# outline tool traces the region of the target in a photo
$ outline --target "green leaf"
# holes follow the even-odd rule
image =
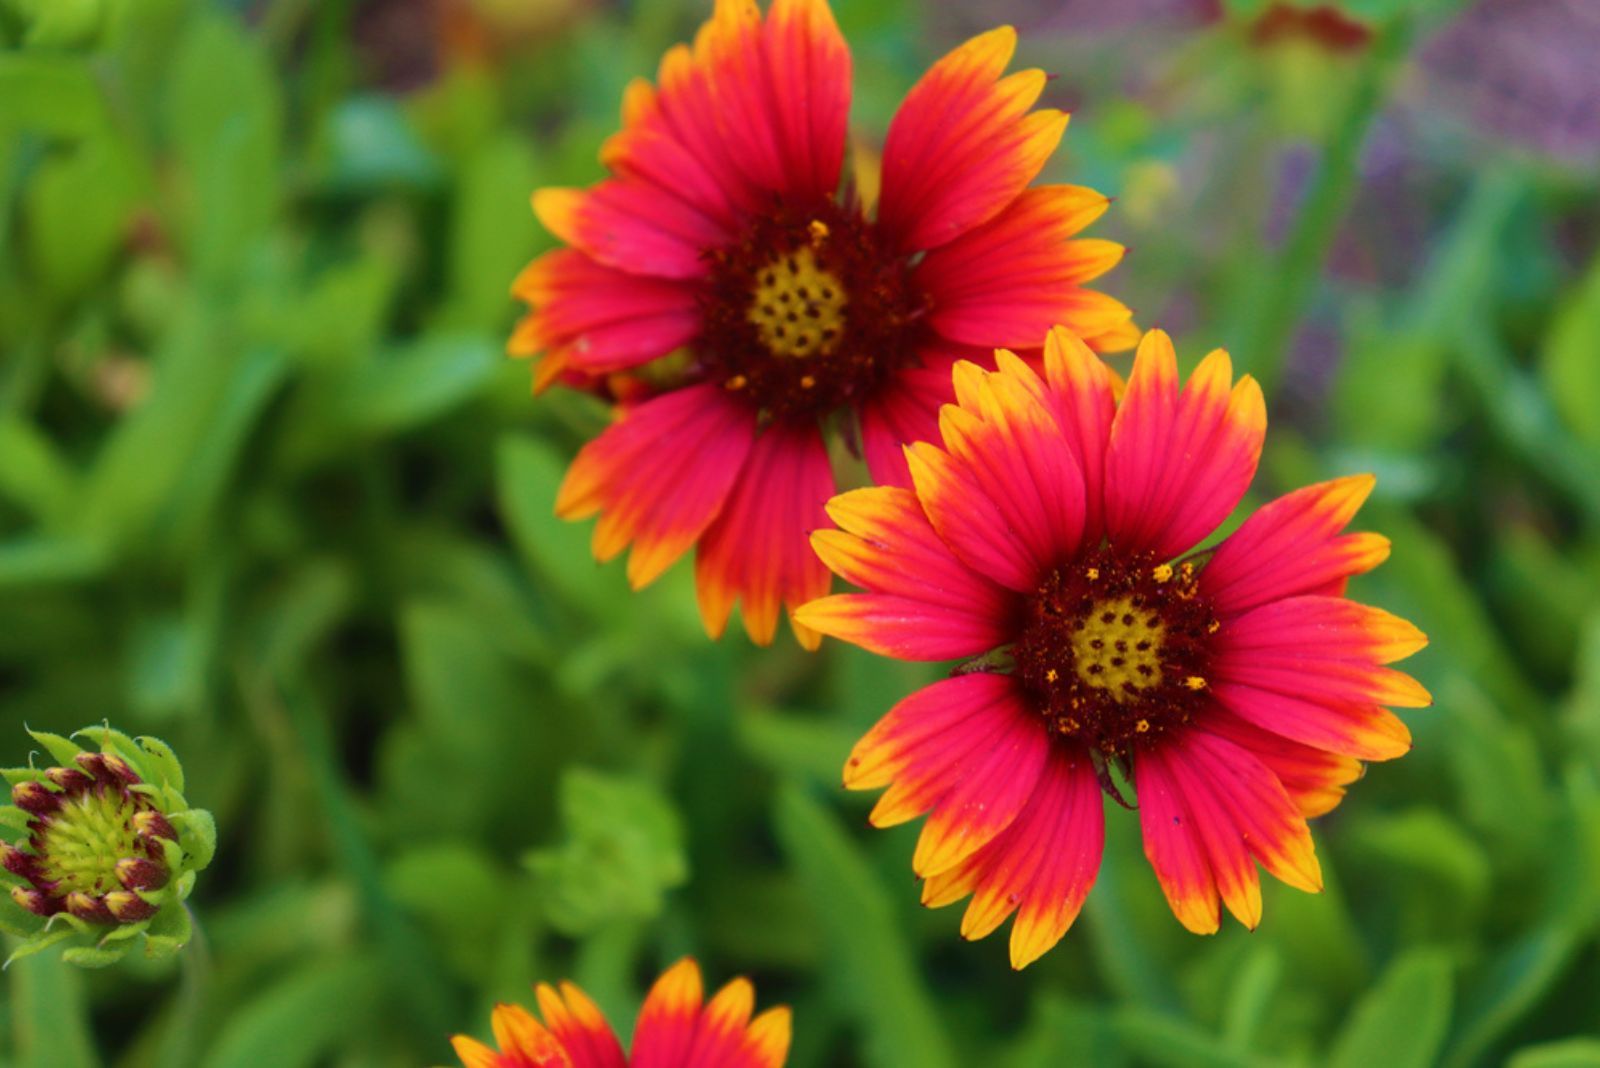
[[[87,62],[80,58],[0,52],[0,128],[12,127],[60,136],[79,137],[95,132],[104,123],[104,107]]]
[[[516,306],[508,293],[511,283],[537,243],[539,230],[528,204],[529,192],[538,182],[534,159],[524,139],[507,136],[481,147],[467,160],[457,188],[450,248],[452,299],[447,321],[461,327],[498,330],[507,322]]]
[[[342,383],[333,402],[333,417],[343,424],[367,433],[393,433],[430,420],[465,402],[487,383],[503,359],[499,346],[479,335],[440,334],[428,336],[410,346],[365,363]]]
[[[342,1036],[350,1030],[351,1020],[369,1012],[379,973],[369,958],[344,955],[308,961],[288,977],[257,993],[244,1007],[233,1013],[202,1062],[203,1068],[306,1068],[319,1063],[328,1063]]]
[[[574,768],[563,774],[560,791],[561,818],[567,837],[560,846],[531,853],[526,862],[539,881],[545,912],[553,926],[569,934],[586,934],[617,921],[654,918],[663,907],[666,892],[683,883],[688,875],[681,822],[673,806],[647,783]]]
[[[65,517],[77,488],[76,474],[52,441],[41,429],[18,417],[0,415],[0,455],[6,459],[0,466],[0,494],[13,502],[42,524],[50,524]]]
[[[1541,367],[1548,392],[1557,409],[1572,431],[1592,447],[1600,446],[1600,411],[1593,399],[1600,396],[1600,325],[1600,257],[1596,257],[1577,289],[1570,295],[1553,321],[1541,353]]]
[[[540,582],[575,606],[600,608],[615,598],[616,584],[607,581],[600,568],[580,563],[589,556],[589,533],[580,525],[559,520],[553,511],[557,490],[564,476],[565,463],[547,443],[530,437],[507,435],[501,438],[496,449],[496,488],[498,507],[521,557]]]
[[[1506,1064],[1506,1068],[1600,1068],[1600,1038],[1575,1037],[1522,1048],[1511,1055]]]
[[[1270,1062],[1231,1050],[1218,1039],[1183,1020],[1140,1007],[1120,1009],[1113,1018],[1116,1032],[1123,1045],[1138,1055],[1142,1063],[1180,1068],[1258,1068]]]
[[[895,917],[889,895],[861,853],[832,816],[792,783],[779,789],[774,820],[780,843],[807,887],[828,940],[830,966],[842,988],[842,1003],[865,1038],[865,1058],[875,1068],[897,1068],[911,1064],[923,1068],[952,1068],[958,1062],[944,1030],[943,1020],[923,985],[913,955]]]
[[[1363,1068],[1380,1063],[1389,1068],[1428,1068],[1436,1063],[1450,1022],[1452,995],[1452,961],[1448,955],[1432,949],[1412,949],[1395,960],[1369,993],[1357,1004],[1335,1041],[1328,1068]]]
[[[152,736],[141,736],[134,741],[142,755],[142,762],[147,772],[146,781],[167,785],[180,794],[185,790],[185,777],[181,764],[170,746],[160,739]]]
[[[43,948],[73,936],[73,932],[67,928],[12,953],[4,971],[11,988],[14,1068],[98,1068],[101,1062],[95,1050],[90,1022],[84,1002],[81,977],[56,954],[33,955]]]

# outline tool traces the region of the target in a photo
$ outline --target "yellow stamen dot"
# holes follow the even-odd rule
[[[1206,688],[1207,684],[1206,680],[1200,676],[1188,676],[1185,680],[1185,685],[1191,690],[1198,691]]]
[[[804,389],[811,389],[815,387],[816,381],[814,376],[809,375],[801,376],[800,385]]]
[[[1211,620],[1207,625],[1206,629],[1208,634],[1215,634],[1220,628],[1220,622],[1216,620]]]
[[[1054,683],[1059,680],[1059,673],[1056,669],[1052,668],[1047,670],[1046,675],[1047,682]]]
[[[1180,565],[1180,570],[1183,580],[1187,581],[1192,579],[1196,568],[1192,562],[1185,562]]]
[[[1174,575],[1174,570],[1169,564],[1162,564],[1155,567],[1152,572],[1152,576],[1157,583],[1164,583],[1169,581]]]
[[[807,225],[811,238],[812,245],[818,245],[824,241],[828,236],[830,231],[827,225],[820,220],[813,220]]]
[[[781,358],[802,358],[830,353],[844,333],[847,296],[838,278],[820,265],[812,248],[803,246],[777,257],[755,275],[757,284],[746,312],[746,319],[756,327],[760,339],[772,355]],[[813,221],[811,233],[816,234],[815,227],[826,225]]]
[[[1137,692],[1157,685],[1162,681],[1161,654],[1166,629],[1160,617],[1135,604],[1132,597],[1126,596],[1096,602],[1084,619],[1081,628],[1073,630],[1071,640],[1076,671],[1080,679],[1089,686],[1106,691],[1118,704],[1132,700]]]
[[[1147,733],[1150,729],[1150,723],[1148,719],[1141,718],[1136,722],[1135,729],[1138,733]]]
[[[749,383],[746,375],[738,374],[727,379],[724,384],[726,389],[735,391],[743,389]]]
[[[1094,567],[1090,567],[1086,569],[1086,576],[1090,581],[1098,580],[1100,573],[1099,569]]]

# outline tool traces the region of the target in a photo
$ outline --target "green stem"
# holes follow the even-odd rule
[[[201,1033],[208,994],[211,988],[213,964],[209,941],[195,911],[185,902],[182,906],[189,914],[192,935],[189,943],[180,954],[180,988],[158,1061],[167,1068],[188,1068],[197,1062],[196,1036]]]
[[[379,861],[358,820],[336,760],[326,723],[317,713],[310,698],[285,680],[273,687],[271,694],[280,704],[300,742],[334,849],[356,887],[397,989],[406,1003],[405,1010],[416,1030],[429,1036],[442,1047],[458,1015],[455,995],[442,980],[444,968],[383,887]]]
[[[14,1051],[16,1068],[99,1068],[101,1062],[95,1050],[88,1015],[82,996],[79,973],[62,960],[59,950],[52,949],[13,963],[8,969],[12,995],[12,1031],[15,1043]],[[6,939],[7,954],[15,949],[17,942]]]
[[[1369,129],[1385,97],[1390,79],[1412,35],[1409,21],[1403,18],[1392,21],[1376,39],[1361,76],[1335,129],[1278,262],[1271,268],[1261,297],[1247,317],[1235,350],[1241,368],[1253,374],[1269,398],[1278,387],[1294,336],[1318,280],[1344,213],[1359,181],[1360,153]]]

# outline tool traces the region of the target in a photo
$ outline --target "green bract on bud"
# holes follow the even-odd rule
[[[207,811],[190,808],[184,798],[183,768],[166,744],[148,736],[135,739],[102,725],[75,732],[98,746],[98,751],[84,749],[65,736],[29,731],[59,765],[0,770],[12,787],[11,806],[0,807],[0,824],[25,833],[15,841],[0,844],[0,879],[10,883],[9,900],[0,899],[0,929],[24,940],[12,959],[70,940],[64,959],[89,966],[113,963],[138,939],[151,957],[174,952],[188,942],[191,920],[184,904],[198,872],[210,862],[215,846],[214,822]]]

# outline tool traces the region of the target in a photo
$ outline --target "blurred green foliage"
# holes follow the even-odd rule
[[[1414,663],[1438,705],[1410,716],[1417,750],[1369,775],[1316,831],[1329,889],[1316,898],[1269,886],[1264,925],[1197,940],[1168,916],[1127,814],[1111,808],[1106,866],[1078,928],[1027,973],[1009,972],[1003,942],[961,943],[957,911],[922,912],[907,867],[914,831],[866,832],[866,801],[837,789],[849,745],[893,701],[934,674],[830,645],[820,655],[703,639],[685,567],[641,595],[588,558],[588,532],[550,514],[565,461],[606,419],[587,398],[529,396],[527,368],[499,355],[516,312],[505,292],[518,267],[547,244],[526,206],[535,185],[591,181],[624,85],[694,28],[700,6],[664,0],[610,7],[569,0],[453,3],[149,0],[0,0],[0,688],[7,764],[25,759],[24,724],[55,731],[100,718],[171,740],[189,770],[188,797],[217,813],[220,852],[194,895],[200,934],[181,960],[78,973],[45,953],[12,966],[0,987],[0,1064],[17,1068],[285,1068],[443,1063],[450,1031],[484,1032],[492,1000],[526,998],[533,979],[576,978],[624,1028],[662,963],[695,952],[714,980],[750,973],[763,1002],[795,1006],[794,1066],[1329,1065],[1600,1066],[1600,221],[1594,168],[1518,150],[1427,99],[1422,49],[1460,5],[1374,0],[1347,5],[1373,36],[1345,53],[1252,37],[1265,3],[1228,3],[1218,20],[1130,17],[1120,31],[1077,29],[1067,13],[1024,35],[1023,59],[1065,75],[1051,91],[1079,112],[1048,178],[1092,183],[1121,198],[1098,231],[1136,248],[1105,284],[1194,356],[1219,343],[1275,389],[1258,499],[1309,480],[1370,468],[1381,481],[1361,524],[1394,538],[1393,560],[1354,592],[1418,621],[1434,642]],[[856,54],[856,122],[869,143],[927,59],[992,16],[931,5],[843,0],[836,7]]]

